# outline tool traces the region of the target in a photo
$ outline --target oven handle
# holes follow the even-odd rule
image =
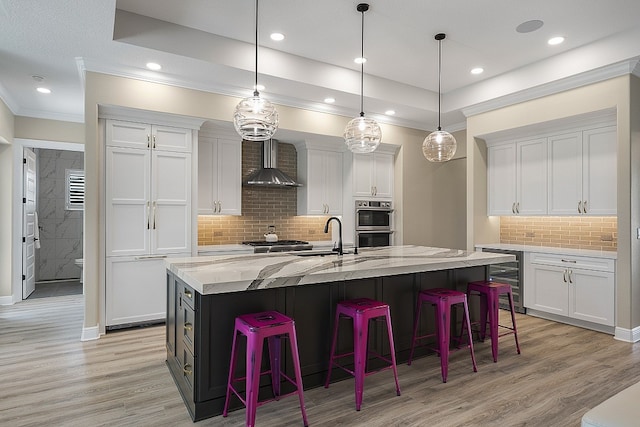
[[[357,234],[393,234],[395,230],[383,230],[375,229],[357,228],[356,231]]]
[[[361,207],[363,208],[356,208],[355,212],[357,213],[363,211],[371,211],[382,212],[393,213],[394,211],[394,209],[385,208],[365,207]]]

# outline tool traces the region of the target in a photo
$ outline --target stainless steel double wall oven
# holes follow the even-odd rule
[[[393,244],[392,216],[393,210],[391,201],[381,200],[357,200],[355,203],[355,222],[356,244],[359,247],[369,247],[388,246]]]

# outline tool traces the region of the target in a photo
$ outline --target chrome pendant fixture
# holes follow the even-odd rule
[[[351,152],[358,153],[369,153],[374,151],[379,145],[382,138],[381,128],[375,120],[365,117],[363,104],[364,58],[364,13],[370,9],[368,3],[361,3],[357,5],[357,11],[362,13],[361,46],[361,111],[359,116],[351,120],[347,125],[344,132],[345,143]]]
[[[435,34],[435,40],[439,42],[438,49],[438,125],[437,130],[429,134],[425,139],[422,146],[423,154],[428,161],[435,162],[445,162],[450,160],[454,155],[456,151],[457,145],[455,138],[448,132],[442,130],[440,121],[441,111],[441,50],[441,45],[442,41],[447,36],[443,33]]]
[[[244,140],[255,141],[264,141],[270,139],[276,133],[278,126],[278,114],[273,104],[259,95],[258,89],[258,0],[255,0],[255,80],[253,96],[243,99],[236,107],[233,118],[234,126],[237,132]]]

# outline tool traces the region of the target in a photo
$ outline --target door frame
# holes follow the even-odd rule
[[[23,170],[22,163],[24,148],[39,148],[81,152],[84,152],[84,144],[80,143],[14,138],[13,151],[13,176],[12,213],[12,282],[12,293],[11,297],[4,297],[0,302],[0,304],[11,304],[22,301],[22,241],[23,219],[22,209],[23,179],[22,180]],[[84,215],[83,217],[83,229],[84,227]],[[84,240],[83,242],[83,252],[84,250]]]

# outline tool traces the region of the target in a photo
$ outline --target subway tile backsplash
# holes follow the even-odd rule
[[[521,244],[564,248],[617,251],[617,217],[594,217],[590,216],[574,217],[534,217],[506,216],[500,218],[500,242],[507,244]]]
[[[199,215],[198,220],[198,245],[212,245],[235,244],[250,240],[262,240],[270,225],[274,225],[276,234],[280,240],[296,240],[313,241],[330,240],[329,234],[324,234],[323,229],[328,216],[297,216],[297,188],[246,187],[242,187],[242,216]],[[261,144],[257,142],[242,141],[242,174],[243,180],[261,165]],[[297,154],[294,145],[280,142],[278,146],[278,168],[294,179],[297,179]]]

